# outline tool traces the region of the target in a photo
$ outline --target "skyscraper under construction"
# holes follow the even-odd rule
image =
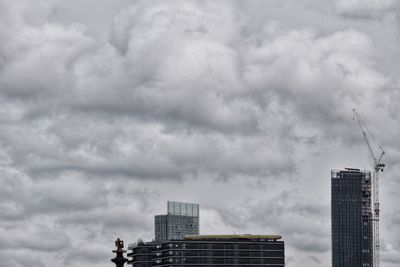
[[[373,231],[371,201],[371,173],[368,171],[361,171],[358,169],[345,168],[345,170],[331,170],[331,209],[332,231],[332,267],[373,267]]]

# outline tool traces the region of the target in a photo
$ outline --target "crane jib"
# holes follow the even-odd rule
[[[380,209],[379,198],[379,172],[383,172],[385,164],[381,162],[385,152],[365,123],[358,114],[354,108],[353,113],[354,115],[353,120],[357,121],[358,124],[362,132],[365,141],[367,145],[371,155],[374,161],[373,186],[372,190],[373,200],[373,213],[370,219],[373,223],[373,267],[380,267],[380,251],[379,228]],[[371,144],[370,139],[373,141],[376,146],[380,149],[381,153],[378,160]]]

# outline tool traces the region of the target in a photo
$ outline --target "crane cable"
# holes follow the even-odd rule
[[[370,130],[366,124],[358,114],[356,110],[354,109],[353,108],[354,115],[355,113],[356,118],[353,117],[353,120],[355,120],[355,119],[359,121],[361,125],[365,128],[369,135],[372,139],[374,143],[381,151],[381,155],[378,161],[380,161],[385,153],[385,152],[382,147],[378,142],[371,130]],[[375,155],[373,155],[374,160],[376,160],[375,157]]]

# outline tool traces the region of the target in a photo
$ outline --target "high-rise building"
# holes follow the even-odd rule
[[[188,235],[199,235],[199,204],[168,201],[167,206],[167,215],[155,215],[155,241],[162,241],[176,239],[181,239]]]
[[[179,240],[169,240],[161,242],[151,242],[138,244],[128,248],[133,251],[127,255],[132,258],[129,262],[134,267],[148,267],[152,266],[159,267],[176,267],[180,266],[207,267],[212,267],[216,266],[223,267],[239,266],[272,267],[281,267],[285,266],[285,262],[284,241],[281,241],[281,236],[257,235],[210,235],[200,236],[187,236],[183,239]]]
[[[373,259],[373,241],[371,197],[371,173],[368,171],[361,171],[358,169],[345,168],[345,170],[331,170],[331,209],[332,231],[332,267],[372,267]]]

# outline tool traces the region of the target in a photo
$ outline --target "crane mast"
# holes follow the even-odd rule
[[[374,136],[368,128],[355,109],[353,109],[354,119],[358,124],[362,132],[365,141],[368,147],[370,153],[373,159],[373,179],[372,183],[373,209],[372,218],[371,218],[373,226],[373,267],[380,267],[380,247],[379,226],[380,214],[379,191],[379,173],[384,171],[385,164],[381,161],[385,153],[382,147],[376,140]],[[373,141],[380,151],[380,155],[378,158],[372,147],[371,141]]]

